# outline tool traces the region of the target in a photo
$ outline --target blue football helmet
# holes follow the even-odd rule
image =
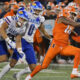
[[[28,20],[28,15],[26,10],[22,10],[20,8],[17,12],[17,16],[16,14],[17,18],[17,21],[19,17],[24,18],[22,19]]]
[[[33,1],[35,2],[31,3],[30,7],[31,9],[31,13],[35,13],[35,10],[41,10],[42,12],[43,8],[42,4],[38,1]]]
[[[18,25],[21,26],[23,24],[29,23],[28,22],[28,15],[26,10],[20,9],[17,11],[17,13],[16,17]],[[19,19],[22,18],[25,20],[23,23],[22,20]]]

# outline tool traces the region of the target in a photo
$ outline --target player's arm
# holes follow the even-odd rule
[[[22,48],[21,40],[22,36],[21,35],[17,35],[16,38],[16,46],[17,50],[21,57],[24,55],[24,51],[23,53]]]
[[[7,43],[13,48],[15,48],[15,43],[9,39],[8,35],[6,34],[6,30],[8,27],[8,26],[7,22],[3,22],[1,26],[0,27],[0,34]]]
[[[17,35],[16,38],[16,47],[17,49],[22,47],[21,44],[21,35]]]
[[[78,22],[76,22],[67,18],[63,16],[62,16],[58,18],[58,23],[63,23],[67,25],[70,25],[74,27],[80,27],[80,23]]]
[[[0,33],[2,37],[6,40],[8,37],[6,33],[6,29],[8,28],[8,24],[5,22],[4,21],[0,27]]]
[[[46,37],[49,39],[52,39],[50,35],[45,31],[43,23],[42,22],[39,28],[39,29],[45,36]]]

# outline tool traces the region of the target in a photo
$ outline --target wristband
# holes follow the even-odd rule
[[[22,48],[17,48],[18,53],[19,52],[22,52]]]

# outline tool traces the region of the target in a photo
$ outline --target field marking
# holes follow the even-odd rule
[[[63,77],[68,78],[68,76],[35,76],[38,77],[45,77],[43,78],[50,77],[58,77],[56,78]]]
[[[60,74],[58,73],[63,74],[67,74],[67,72],[62,72],[54,71],[46,69],[47,70],[43,70],[39,72],[42,73],[48,73],[52,74],[50,73],[54,74],[57,73],[55,74]],[[11,71],[20,71],[24,69],[14,69],[16,68],[9,70]],[[2,70],[1,68],[0,70]]]
[[[46,73],[44,72],[50,73],[60,73],[67,74],[67,72],[62,72],[61,70],[61,72],[49,70],[48,69],[40,71],[40,72]]]
[[[56,77],[59,78],[59,77],[65,77],[65,78],[69,78],[67,76],[46,76],[46,75],[45,76],[40,76],[40,75],[39,76],[36,76],[34,78],[37,78],[37,77],[40,78],[40,77],[44,77],[45,79],[46,77]],[[6,75],[5,77],[10,77],[10,76]],[[12,77],[12,76],[11,77]]]
[[[61,64],[55,63],[51,63],[50,66],[59,66],[63,67],[67,66],[72,67],[74,65],[72,64]],[[2,62],[4,63],[0,63],[1,64],[6,64],[10,62]],[[17,65],[21,64],[22,63],[18,63]],[[24,63],[24,65],[25,65],[25,64]],[[27,65],[27,64],[26,63],[26,65]],[[80,65],[79,66],[80,68]]]
[[[55,63],[51,63],[50,66],[59,66],[63,67],[68,66],[70,67],[71,66],[72,68],[73,64],[60,64],[56,63],[55,65]],[[6,64],[10,62],[3,62],[5,63],[0,63],[1,64]],[[17,65],[19,65],[18,63]],[[20,65],[21,65],[21,64],[20,63]],[[24,63],[24,65],[25,65],[25,64]],[[27,65],[27,64],[26,63],[26,65]],[[79,66],[80,68],[80,65]]]

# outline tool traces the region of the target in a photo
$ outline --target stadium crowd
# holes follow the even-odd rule
[[[72,1],[74,0],[35,0],[36,1],[40,1],[43,5],[43,10],[42,14],[45,18],[47,20],[51,19],[55,20],[56,19],[58,14],[60,13],[62,9],[69,5],[70,5],[72,6],[70,7],[75,6],[75,2]],[[0,10],[0,19],[7,16],[14,16],[17,12],[17,11],[20,7],[24,7],[28,10],[30,10],[30,3],[34,1],[34,0],[23,0],[25,1],[21,0],[23,1],[17,0],[18,1],[14,0],[7,1],[1,0],[0,3],[3,3],[1,4],[0,5],[1,9]],[[42,35],[39,31],[40,30],[37,30],[34,37],[34,48],[37,54],[38,58],[38,62],[40,62],[40,57],[41,59],[42,61],[44,57],[49,45],[50,41],[43,36]],[[73,56],[71,57],[67,57],[58,55],[55,59],[54,63],[55,62],[62,63],[73,63]],[[80,36],[76,37],[71,34],[70,37],[70,44],[80,48]],[[77,14],[78,13],[74,11],[72,14],[73,16],[77,16],[76,19],[77,22],[80,22],[80,17],[79,13]],[[75,30],[74,30],[76,34],[76,35],[80,35],[80,28],[75,28]],[[40,56],[41,54],[41,58]],[[77,6],[76,7],[77,9]]]

